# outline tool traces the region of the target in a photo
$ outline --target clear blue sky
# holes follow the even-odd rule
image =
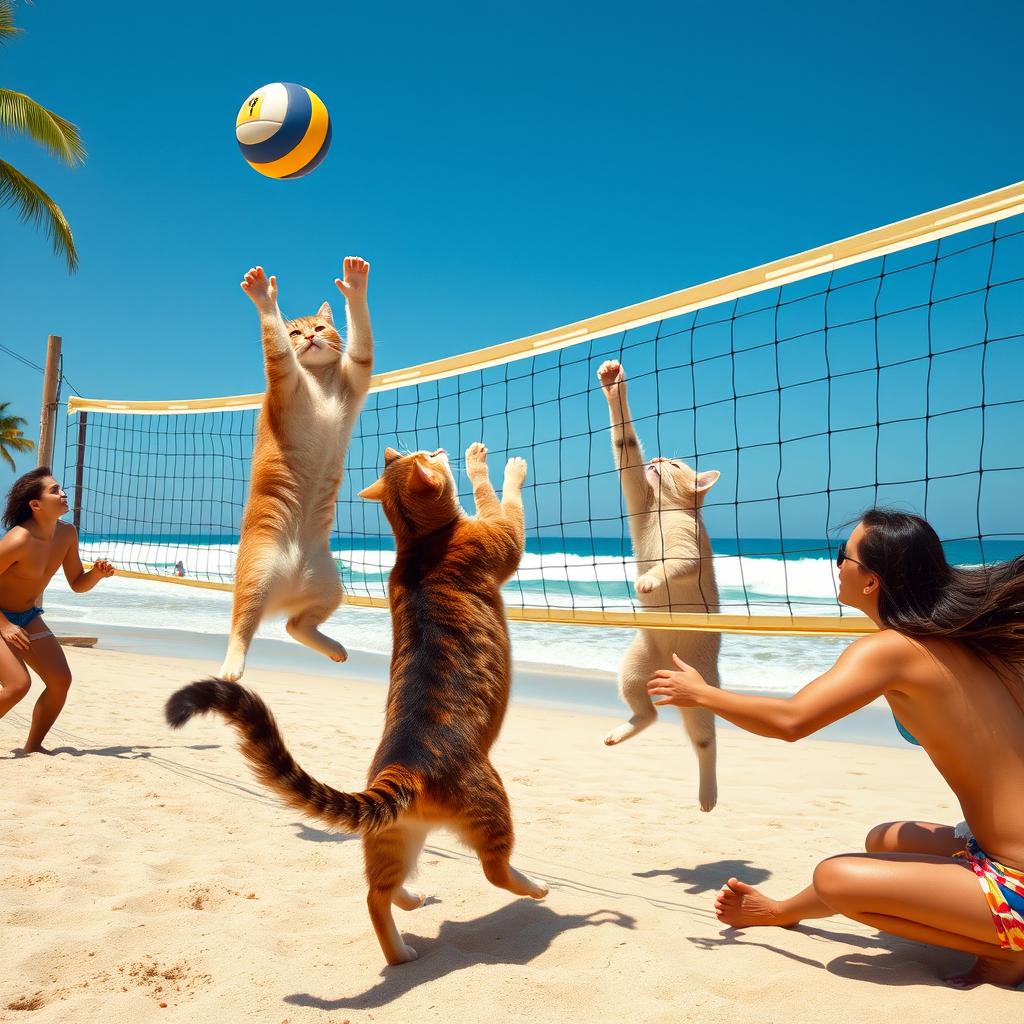
[[[513,338],[686,286],[1007,184],[1024,176],[1024,143],[1020,129],[1022,7],[1016,3],[756,4],[424,4],[251,3],[181,8],[122,2],[93,5],[42,0],[16,9],[25,35],[0,50],[0,79],[78,124],[90,155],[84,167],[68,171],[28,143],[0,138],[2,156],[49,191],[68,215],[83,262],[70,278],[40,233],[0,209],[0,342],[41,364],[48,332],[64,336],[66,375],[80,392],[93,397],[166,399],[259,391],[264,384],[252,309],[237,286],[243,270],[258,261],[279,276],[284,313],[299,314],[337,296],[331,282],[347,252],[369,258],[378,370],[387,370]],[[232,129],[238,106],[252,89],[275,79],[305,83],[324,99],[335,125],[332,152],[309,179],[274,183],[249,170],[237,150]],[[41,377],[0,352],[0,392],[36,431]],[[0,468],[0,490],[12,476]]]

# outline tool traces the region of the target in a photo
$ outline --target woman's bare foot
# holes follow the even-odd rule
[[[779,903],[768,898],[750,885],[731,877],[715,898],[715,913],[720,922],[736,929],[760,926],[770,926],[789,927],[797,923],[801,918],[786,913]]]
[[[1016,988],[1024,982],[1024,953],[1011,959],[978,957],[971,969],[963,974],[949,977],[945,980],[950,986],[960,989],[969,989],[986,983],[1009,988]]]

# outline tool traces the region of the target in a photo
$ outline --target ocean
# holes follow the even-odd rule
[[[841,615],[835,595],[835,565],[827,540],[787,540],[782,556],[778,540],[746,539],[713,545],[722,612],[745,614]],[[505,588],[506,605],[633,608],[631,580],[636,577],[627,542],[617,538],[530,537],[519,571]],[[229,628],[231,597],[227,592],[113,577],[86,595],[72,594],[59,574],[46,592],[48,616],[67,624],[82,623],[153,630],[174,630],[223,636]],[[734,690],[789,695],[829,668],[851,640],[840,638],[725,635],[719,664],[724,687]],[[179,560],[190,578],[231,582],[238,538],[234,536],[123,535],[81,538],[83,560],[105,557],[124,569],[170,576]],[[604,627],[512,623],[510,627],[514,657],[518,664],[603,673],[615,672],[634,631]],[[377,536],[344,546],[335,538],[331,547],[349,593],[383,596],[394,553]],[[390,618],[386,611],[342,605],[323,628],[352,650],[387,656],[391,648]],[[947,557],[955,564],[975,564],[982,558],[976,540],[947,545]],[[989,560],[1008,558],[1021,552],[1020,541],[985,541],[984,556]],[[283,618],[272,618],[262,624],[260,636],[293,643],[285,632]]]

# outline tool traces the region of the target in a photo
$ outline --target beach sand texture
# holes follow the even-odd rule
[[[0,1021],[251,1021],[268,1022],[459,1021],[832,1022],[1020,1019],[1022,995],[989,987],[961,993],[942,986],[938,976],[966,967],[970,958],[882,935],[839,917],[791,930],[727,931],[712,914],[714,891],[733,873],[782,897],[807,883],[814,865],[830,854],[858,849],[872,824],[905,817],[954,822],[961,816],[951,794],[921,751],[808,740],[790,746],[734,731],[719,733],[720,804],[710,815],[696,810],[696,763],[673,712],[643,735],[611,751],[601,745],[609,719],[513,704],[493,756],[510,794],[517,830],[516,866],[549,882],[552,893],[541,904],[489,886],[473,856],[445,831],[431,834],[413,886],[429,896],[424,908],[395,916],[419,961],[387,969],[367,916],[360,842],[302,819],[255,783],[236,748],[234,733],[219,720],[201,718],[175,734],[163,722],[163,704],[174,689],[215,669],[209,663],[94,650],[67,651],[76,678],[68,706],[48,742],[56,757],[16,757],[38,689],[0,724],[5,817],[0,874],[4,968],[0,973]],[[254,669],[244,679],[272,706],[293,753],[310,773],[340,788],[360,789],[383,722],[384,686],[347,678],[341,667],[336,680]]]

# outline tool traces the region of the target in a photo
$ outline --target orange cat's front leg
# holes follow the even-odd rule
[[[258,266],[248,270],[241,283],[242,289],[255,305],[260,317],[261,335],[268,388],[273,390],[275,385],[296,376],[298,365],[277,300],[278,293],[276,277],[267,277],[262,267]]]

